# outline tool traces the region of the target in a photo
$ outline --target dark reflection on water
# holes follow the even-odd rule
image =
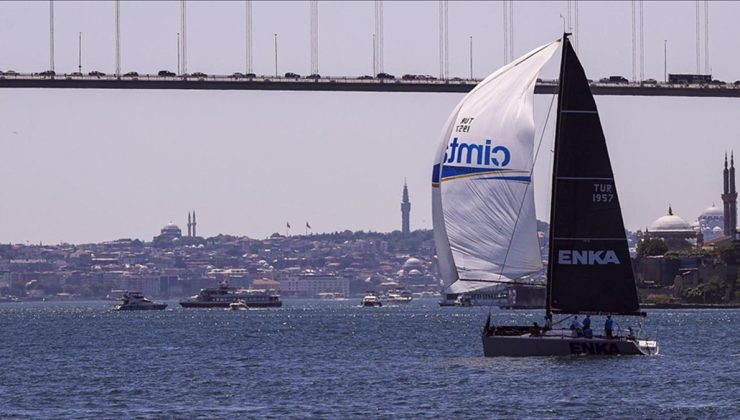
[[[99,418],[122,414],[128,417],[381,417],[437,418],[443,416],[465,417],[570,418],[574,417],[669,418],[740,418],[740,310],[655,310],[647,319],[650,332],[661,342],[661,357],[557,357],[485,359],[478,334],[487,310],[480,308],[439,308],[434,300],[415,301],[401,307],[357,308],[357,301],[287,301],[283,309],[239,311],[181,309],[173,302],[167,311],[120,313],[109,311],[110,303],[96,302],[13,303],[0,305],[0,416]],[[543,313],[493,311],[494,324],[540,321]],[[619,319],[623,328],[636,320]],[[594,325],[600,327],[603,321],[596,317]]]

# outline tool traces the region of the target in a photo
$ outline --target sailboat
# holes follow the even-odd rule
[[[491,74],[462,99],[448,119],[433,170],[433,224],[440,272],[447,292],[466,293],[499,284],[519,285],[543,269],[537,234],[532,180],[535,134],[533,112],[534,85],[540,71],[562,43],[551,193],[549,253],[546,270],[546,305],[544,326],[493,326],[489,314],[481,335],[485,356],[539,356],[581,354],[658,354],[658,342],[631,335],[627,337],[591,335],[587,338],[578,329],[553,329],[553,314],[646,316],[640,310],[619,201],[605,139],[596,106],[583,69],[566,34],[563,38],[537,48]]]

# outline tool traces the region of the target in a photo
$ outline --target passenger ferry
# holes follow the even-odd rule
[[[189,298],[180,301],[180,305],[185,308],[229,308],[231,303],[235,303],[241,300],[250,308],[281,307],[282,303],[279,293],[272,290],[233,288],[229,287],[228,282],[224,281],[215,289],[201,289],[198,294]]]

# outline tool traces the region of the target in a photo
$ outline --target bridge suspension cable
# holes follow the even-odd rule
[[[115,0],[115,35],[116,57],[115,74],[120,77],[121,73],[121,65],[120,42],[120,0]]]
[[[448,38],[449,40],[448,29],[448,0],[440,0],[439,3],[439,60],[439,75],[440,79],[449,79],[449,45]]]
[[[253,73],[252,48],[252,0],[245,0],[245,25],[246,47],[246,74]]]
[[[375,39],[374,46],[375,44],[374,53],[375,51],[374,60],[374,71],[376,75],[384,72],[383,55],[383,0],[375,0]]]
[[[180,33],[180,47],[181,65],[180,74],[187,74],[187,48],[186,25],[187,21],[186,0],[181,0],[180,5],[181,30]]]
[[[55,59],[54,48],[54,4],[53,0],[49,0],[49,14],[50,36],[50,65],[49,70],[54,71],[54,63]]]
[[[310,74],[319,74],[318,45],[318,0],[310,0],[310,55],[311,59],[310,70]]]

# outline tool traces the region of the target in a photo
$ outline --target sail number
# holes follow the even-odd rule
[[[455,132],[460,132],[465,133],[469,132],[470,128],[470,125],[475,118],[476,117],[466,117],[461,119],[460,124],[458,124],[455,128]]]
[[[592,202],[597,203],[607,203],[613,201],[615,196],[612,184],[608,184],[594,183],[593,185]]]

